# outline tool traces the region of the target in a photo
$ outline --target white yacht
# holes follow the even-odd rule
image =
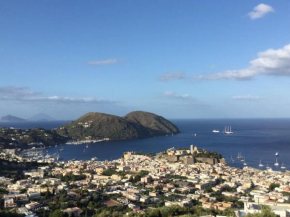
[[[215,133],[219,133],[221,131],[217,130],[213,130],[212,132]]]

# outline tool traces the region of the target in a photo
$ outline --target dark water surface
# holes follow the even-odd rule
[[[271,167],[279,169],[273,165],[276,162],[275,153],[279,152],[278,161],[281,167],[282,162],[290,170],[290,119],[199,119],[191,119],[189,120],[170,120],[177,125],[182,133],[172,136],[166,136],[143,139],[120,141],[113,141],[90,144],[87,149],[85,144],[81,145],[64,145],[65,151],[59,152],[63,160],[75,159],[82,160],[87,160],[96,157],[101,160],[106,160],[116,159],[122,156],[123,152],[128,151],[160,152],[172,147],[189,147],[190,144],[193,144],[200,148],[219,152],[226,158],[231,166],[230,159],[232,155],[235,161],[233,166],[242,167],[242,163],[236,158],[239,152],[244,156],[248,165],[254,167],[258,167],[260,158],[265,167],[267,164]],[[39,127],[52,128],[64,124],[64,122],[55,123],[49,122],[49,125],[43,124]],[[226,135],[222,133],[225,126],[231,126],[234,134]],[[50,154],[55,153],[58,148],[52,147],[48,150]],[[212,133],[213,129],[220,130],[220,133]],[[18,128],[24,128],[24,122],[22,126]],[[31,128],[31,124],[25,128]],[[196,138],[192,134],[197,134]]]

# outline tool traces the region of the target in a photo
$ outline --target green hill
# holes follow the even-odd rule
[[[139,111],[135,111],[128,114],[124,117],[127,121],[142,125],[144,127],[148,129],[153,136],[156,135],[175,134],[180,132],[178,128],[172,123],[166,119],[161,116],[156,115],[152,113]]]
[[[74,139],[85,139],[86,137],[90,137],[93,139],[98,139],[109,138],[114,140],[118,140],[140,138],[170,134],[174,134],[179,133],[178,128],[169,121],[160,116],[151,113],[143,112],[133,112],[129,114],[124,117],[120,117],[112,115],[100,113],[92,112],[82,116],[78,119],[57,129],[57,133],[63,136]]]

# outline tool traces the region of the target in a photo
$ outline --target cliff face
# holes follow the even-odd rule
[[[112,115],[100,113],[92,112],[87,114],[86,114],[78,119],[57,129],[57,131],[60,135],[74,139],[85,139],[86,137],[90,137],[93,139],[97,139],[108,138],[118,140],[126,139],[143,138],[147,137],[154,136],[179,133],[178,128],[169,121],[160,116],[151,113],[143,112],[133,112],[129,114],[124,117],[120,117]]]

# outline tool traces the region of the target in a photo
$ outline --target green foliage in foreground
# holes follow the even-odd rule
[[[59,210],[55,210],[55,211],[51,213],[49,217],[68,217],[68,214],[63,212],[62,211],[58,209]]]
[[[167,207],[163,206],[158,208],[150,208],[144,213],[146,214],[141,214],[134,212],[131,211],[131,209],[126,208],[119,206],[115,207],[105,207],[97,209],[96,212],[93,216],[94,217],[122,217],[127,213],[129,214],[125,216],[132,217],[166,217],[179,216],[194,217],[211,214],[216,215],[234,216],[234,214],[233,210],[229,209],[224,211],[220,211],[212,209],[213,210],[205,210],[201,207],[197,206],[182,207],[178,206],[173,206]]]
[[[150,209],[145,213],[145,217],[162,217],[181,216],[199,216],[206,215],[210,214],[217,215],[234,216],[234,212],[230,209],[223,211],[213,210],[215,209],[209,210],[205,210],[201,207],[197,206],[193,206],[185,207],[176,206],[164,207],[165,206],[158,208],[154,209]]]
[[[16,213],[8,212],[9,211],[5,212],[0,211],[0,217],[24,217],[24,215],[21,215]]]

